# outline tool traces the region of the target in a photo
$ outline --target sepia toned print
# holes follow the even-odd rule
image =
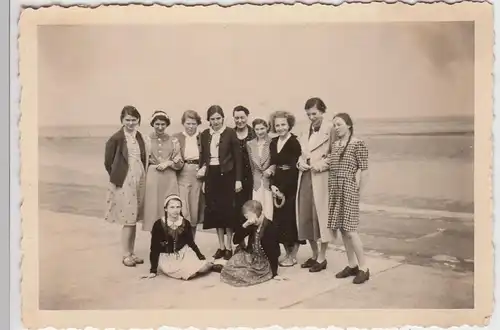
[[[93,9],[52,7],[22,12],[20,33],[22,190],[23,316],[26,327],[148,327],[304,326],[383,327],[415,325],[458,326],[464,324],[485,324],[491,315],[493,278],[490,186],[492,29],[490,4],[481,3],[421,5],[277,6],[204,7],[112,6]]]

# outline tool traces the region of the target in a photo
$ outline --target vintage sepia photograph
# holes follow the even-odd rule
[[[137,317],[129,327],[170,325],[195,326],[260,325],[367,326],[362,314],[375,320],[375,312],[394,311],[394,318],[371,326],[405,325],[404,320],[442,325],[483,324],[491,314],[492,296],[491,198],[490,194],[492,29],[490,4],[464,4],[432,13],[435,5],[391,7],[381,4],[373,8],[281,7],[281,11],[250,6],[237,8],[104,7],[95,9],[50,7],[22,14],[20,39],[22,92],[21,146],[23,202],[23,283],[23,314],[38,326],[79,326],[70,315],[86,315],[85,325],[125,326],[119,315],[99,322],[82,312],[126,312]],[[237,324],[237,312],[252,311],[253,323]],[[192,313],[213,317],[211,323],[193,319]],[[61,324],[50,318],[56,315],[68,318]],[[180,313],[177,322],[167,315]],[[295,321],[304,313],[307,321]]]

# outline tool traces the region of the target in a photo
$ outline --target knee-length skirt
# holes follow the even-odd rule
[[[135,226],[137,222],[143,219],[143,213],[145,193],[145,171],[141,161],[131,157],[128,171],[122,187],[117,187],[111,183],[109,185],[107,196],[105,220],[109,222],[127,226]]]
[[[226,173],[222,173],[219,166],[214,166],[212,165],[208,167],[205,184],[205,205],[203,227],[204,229],[221,228],[227,228],[234,229],[240,224],[236,217],[235,206],[235,174],[234,170]]]

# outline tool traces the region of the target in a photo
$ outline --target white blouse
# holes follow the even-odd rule
[[[194,136],[190,136],[185,132],[183,132],[183,133],[185,137],[185,142],[184,159],[187,160],[198,160],[199,158],[199,153],[197,137],[198,137],[198,132],[193,135]]]
[[[226,126],[223,126],[220,130],[216,132],[211,128],[210,129],[210,133],[212,136],[210,146],[210,165],[218,165],[220,164],[219,159],[219,149],[220,139],[221,135],[226,128]]]

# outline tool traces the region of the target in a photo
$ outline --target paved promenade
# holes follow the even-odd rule
[[[450,267],[409,263],[402,257],[368,251],[368,263],[372,278],[363,285],[352,285],[352,279],[338,280],[333,275],[347,264],[340,241],[328,250],[328,270],[312,275],[298,266],[291,268],[280,268],[280,274],[289,280],[280,282],[272,281],[251,288],[234,288],[220,282],[218,274],[214,273],[188,282],[180,281],[161,276],[151,280],[140,279],[141,275],[147,274],[149,269],[149,233],[138,231],[136,247],[137,254],[145,259],[145,264],[132,268],[126,268],[121,263],[120,234],[119,226],[112,225],[94,217],[40,210],[40,308],[52,310],[64,309],[175,309],[222,308],[226,309],[347,308],[473,308],[473,273],[469,271],[457,271]],[[213,254],[216,240],[214,234],[202,231],[197,233],[197,242],[207,258]],[[306,245],[299,253],[299,263],[309,256],[309,249]],[[456,222],[470,221],[465,217],[459,217]],[[411,246],[412,241],[407,239],[401,243]],[[449,264],[445,258],[441,264]],[[365,223],[371,220],[365,217]]]

